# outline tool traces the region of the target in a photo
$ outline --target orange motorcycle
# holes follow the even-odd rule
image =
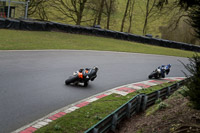
[[[80,69],[80,70],[73,73],[73,76],[70,76],[66,81],[65,79],[65,84],[67,85],[71,84],[74,85],[78,85],[85,86],[85,88],[88,84],[90,79],[92,81],[97,77],[97,73],[98,69],[95,65],[95,67],[91,68]]]

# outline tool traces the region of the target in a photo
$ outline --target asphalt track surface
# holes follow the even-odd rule
[[[148,75],[158,66],[162,64],[172,64],[172,68],[169,74],[170,77],[185,76],[181,71],[182,70],[186,71],[183,65],[178,60],[178,59],[185,63],[189,63],[187,58],[167,56],[145,54],[114,52],[86,51],[55,50],[54,50],[46,50],[42,51],[0,51],[0,133],[7,133],[15,130],[50,113],[58,109],[93,95],[110,89],[119,86],[131,83],[147,80]],[[97,65],[99,69],[97,78],[92,82],[90,82],[88,87],[66,86],[64,82],[72,73],[80,68],[92,67]]]

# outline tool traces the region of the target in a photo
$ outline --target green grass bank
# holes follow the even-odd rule
[[[187,57],[191,57],[195,53],[193,52],[187,51],[169,48],[154,46],[146,44],[139,43],[108,38],[99,37],[86,35],[71,34],[67,33],[55,32],[51,32],[31,31],[9,30],[4,29],[0,29],[0,50],[34,50],[55,49],[59,49],[80,50],[89,50],[110,51],[128,52],[137,53],[143,53],[148,54],[167,55],[172,56]]]

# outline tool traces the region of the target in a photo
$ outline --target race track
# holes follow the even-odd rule
[[[85,51],[55,50],[45,51],[0,51],[0,126],[1,124],[0,133],[7,133],[17,129],[52,112],[58,109],[93,95],[121,85],[147,80],[148,75],[158,66],[162,64],[172,64],[172,68],[169,74],[170,77],[174,77],[185,76],[181,71],[182,70],[186,71],[183,66],[178,60],[178,59],[185,63],[189,63],[187,58],[167,56],[142,54],[115,52]],[[92,82],[90,82],[88,88],[71,86],[66,86],[64,82],[72,73],[80,68],[92,67],[95,66],[99,66],[98,77]]]

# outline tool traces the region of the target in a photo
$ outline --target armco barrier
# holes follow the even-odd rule
[[[115,132],[117,125],[125,118],[129,118],[135,114],[141,112],[145,111],[147,108],[155,103],[157,99],[164,99],[168,97],[169,96],[181,86],[184,85],[185,80],[180,81],[168,87],[165,87],[157,91],[153,92],[149,94],[140,94],[133,97],[133,98],[106,117],[90,128],[84,133],[102,133],[106,132],[111,131]]]
[[[119,124],[120,121],[124,118],[130,118],[130,117],[138,112],[139,112],[140,108],[141,99],[142,99],[141,95],[138,95],[134,97],[125,104],[123,105],[115,111],[109,115],[92,127],[85,132],[86,133],[97,133],[106,132],[110,130],[115,131],[117,124]]]
[[[181,49],[183,50],[187,50],[191,51],[200,52],[200,46],[178,42],[167,40],[149,37],[136,35],[128,33],[121,32],[108,30],[92,27],[86,27],[82,26],[74,25],[63,24],[55,22],[44,22],[32,20],[22,20],[8,19],[0,18],[0,28],[13,29],[22,30],[41,31],[58,31],[70,33],[83,34],[87,34],[91,35],[107,37],[124,40],[131,41],[153,45],[171,48]]]
[[[6,19],[4,25],[5,23],[5,27],[8,28],[12,29],[16,29],[16,30],[20,28],[20,21],[18,20],[10,20]]]

